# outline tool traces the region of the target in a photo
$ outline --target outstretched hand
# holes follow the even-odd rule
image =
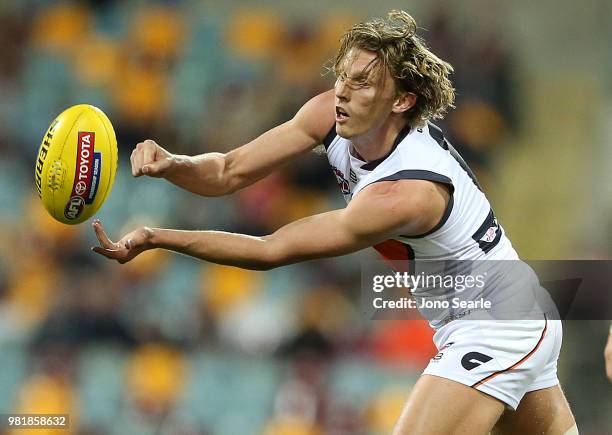
[[[152,248],[151,244],[152,230],[147,227],[141,227],[127,234],[118,241],[114,242],[109,239],[100,221],[97,218],[92,224],[94,231],[101,246],[91,247],[93,251],[109,259],[115,260],[122,264],[131,260],[141,253]]]

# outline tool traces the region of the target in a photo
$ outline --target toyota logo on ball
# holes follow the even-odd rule
[[[78,181],[75,186],[75,193],[80,196],[83,196],[87,188],[87,184],[83,181]]]

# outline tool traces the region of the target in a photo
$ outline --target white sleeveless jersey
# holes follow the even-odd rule
[[[400,133],[389,155],[374,162],[365,162],[354,156],[351,142],[338,136],[333,128],[325,139],[328,158],[347,204],[368,185],[385,180],[422,179],[449,185],[452,195],[439,223],[427,233],[416,237],[401,234],[374,247],[388,260],[440,260],[444,263],[460,263],[484,268],[485,272],[493,272],[487,279],[485,288],[468,291],[463,300],[476,300],[477,296],[492,302],[493,310],[452,309],[419,310],[436,331],[433,339],[440,352],[430,361],[424,373],[453,380],[491,395],[513,409],[517,408],[523,396],[528,392],[557,385],[556,369],[561,343],[561,322],[544,315],[539,304],[533,304],[533,290],[539,281],[530,267],[521,261],[453,261],[458,260],[518,260],[518,256],[495,217],[490,204],[467,165],[445,138],[439,127],[429,124],[421,129],[407,130]],[[460,293],[451,289],[448,293],[432,291],[423,292],[419,289],[412,294],[416,300],[446,300]],[[516,311],[516,317],[498,316],[509,308]],[[420,266],[439,261],[423,261]]]
[[[447,207],[439,223],[426,234],[411,236],[399,234],[395,237],[374,247],[385,258],[391,260],[517,260],[518,256],[498,222],[486,197],[473,174],[462,158],[444,137],[439,127],[430,123],[422,128],[410,130],[407,126],[398,136],[389,155],[376,161],[366,162],[353,155],[351,141],[337,135],[334,126],[328,134],[324,142],[330,164],[347,203],[368,185],[381,181],[412,179],[430,180],[448,185],[452,193]]]

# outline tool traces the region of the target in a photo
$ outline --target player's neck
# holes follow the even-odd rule
[[[354,149],[360,158],[368,162],[381,159],[389,154],[393,148],[396,140],[401,131],[407,124],[404,117],[390,117],[384,124],[377,128],[370,131],[363,135],[351,139]]]

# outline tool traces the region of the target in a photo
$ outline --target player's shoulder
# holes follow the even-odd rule
[[[431,230],[441,219],[450,197],[448,191],[438,184],[426,180],[411,179],[405,180],[384,181],[373,183],[358,193],[348,206],[357,212],[352,213],[360,219],[373,219],[384,227],[396,229],[398,234],[417,235],[424,234]]]
[[[319,94],[310,99],[303,105],[294,118],[294,121],[306,132],[320,143],[322,143],[324,139],[334,125],[335,121],[335,107],[334,103],[335,95],[333,89]]]
[[[381,180],[368,185],[355,196],[355,200],[368,203],[374,200],[387,204],[391,208],[400,208],[417,214],[424,208],[431,204],[431,199],[440,194],[440,189],[437,188],[437,183],[426,179],[392,179],[390,180]]]
[[[440,145],[444,137],[441,129],[438,127],[430,123],[426,123],[426,124],[414,127],[410,130],[409,134],[405,136],[405,141],[413,144],[417,144],[430,145],[434,142]]]
[[[438,127],[429,124],[424,126],[414,127],[401,142],[398,148],[398,152],[390,156],[389,165],[404,165],[407,161],[410,167],[414,169],[425,169],[439,166],[445,164],[448,151],[448,143]]]
[[[334,104],[335,97],[335,93],[333,89],[329,90],[321,93],[311,98],[305,105],[310,105],[314,108],[321,110],[326,110],[333,114],[335,113]]]

